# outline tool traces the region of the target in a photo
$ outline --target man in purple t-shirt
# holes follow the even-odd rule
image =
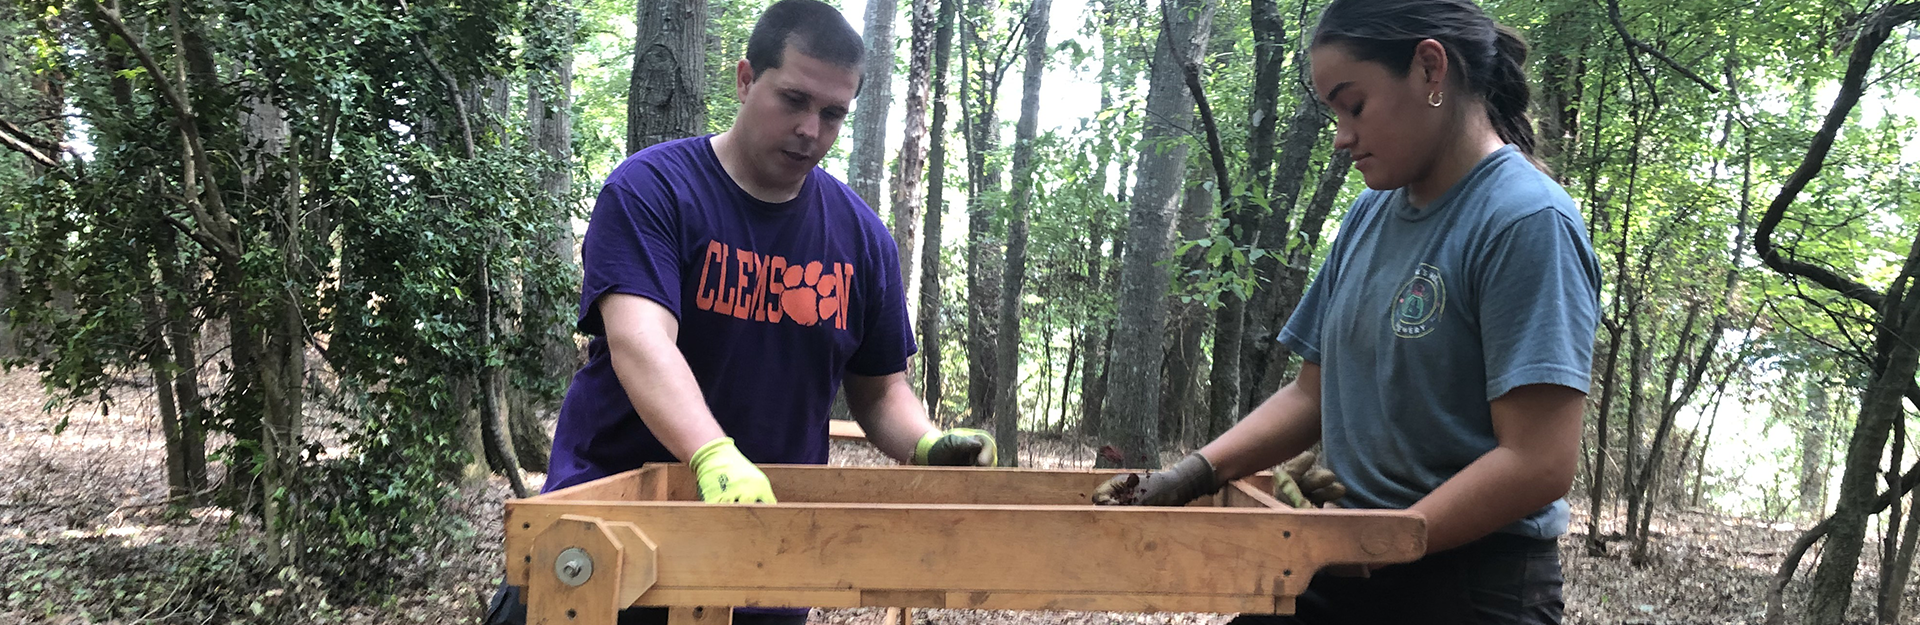
[[[906,380],[906,359],[914,352],[895,244],[875,213],[843,183],[816,167],[835,139],[860,86],[864,47],[838,10],[816,0],[781,0],[763,13],[735,70],[740,111],[728,132],[658,144],[636,153],[617,167],[601,189],[583,244],[584,281],[578,328],[589,335],[588,362],[575,376],[560,411],[544,492],[572,486],[655,462],[687,461],[696,473],[701,495],[709,503],[775,503],[778,489],[754,463],[824,464],[828,458],[827,419],[834,392],[844,386],[850,411],[879,449],[896,459],[917,464],[990,466],[996,458],[994,440],[980,429],[937,430]],[[488,623],[524,623],[525,611],[515,588],[503,586],[489,610]],[[806,610],[739,611],[736,623],[804,623]],[[664,610],[623,610],[620,623],[665,622]]]

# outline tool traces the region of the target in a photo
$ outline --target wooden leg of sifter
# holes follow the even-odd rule
[[[616,625],[618,611],[629,606],[657,580],[655,545],[630,523],[608,523],[596,517],[565,515],[533,540],[527,596],[529,625]]]
[[[732,607],[726,607],[699,606],[700,607],[677,607],[669,608],[668,625],[732,625]]]

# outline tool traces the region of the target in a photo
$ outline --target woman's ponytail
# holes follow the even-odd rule
[[[1529,53],[1528,46],[1513,29],[1497,24],[1493,52],[1493,57],[1481,73],[1486,83],[1479,87],[1487,105],[1489,118],[1502,140],[1515,145],[1531,157],[1536,151],[1537,139],[1530,117],[1531,89],[1525,73],[1525,64]]]

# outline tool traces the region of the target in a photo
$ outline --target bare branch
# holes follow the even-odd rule
[[[1718,88],[1713,84],[1656,48],[1636,38],[1630,34],[1621,16],[1618,0],[1608,0],[1609,17],[1615,29],[1621,38],[1630,45],[1651,55],[1665,63],[1677,72],[1701,86],[1711,93],[1718,93]]]
[[[1216,121],[1210,102],[1204,91],[1197,59],[1187,58],[1182,47],[1173,39],[1173,21],[1169,2],[1161,2],[1162,32],[1168,43],[1170,56],[1179,64],[1183,72],[1186,85],[1196,105],[1205,130],[1210,159],[1215,174],[1220,206],[1224,209],[1232,205],[1232,187]]]
[[[104,24],[134,52],[166,102],[174,112],[174,121],[181,134],[184,152],[182,156],[184,201],[211,238],[227,242],[233,226],[224,209],[224,202],[217,177],[213,176],[211,162],[201,142],[195,120],[195,114],[188,100],[143,43],[131,33],[116,9],[98,0],[92,1]],[[204,203],[193,193],[198,179],[197,172],[206,172]],[[233,252],[232,246],[217,246],[214,250]],[[238,260],[238,253],[233,253],[222,257],[228,260]],[[178,18],[178,2],[172,5]]]
[[[98,0],[94,0],[95,7],[102,17],[105,24],[112,30],[113,34],[119,36],[137,56],[164,99],[175,112],[175,122],[183,133],[195,133],[192,122],[194,114],[190,104],[169,78],[165,70],[140,41],[129,30],[116,9],[109,7]]]
[[[12,135],[21,141],[44,152],[59,152],[62,146],[56,141],[49,141],[35,137],[20,126],[5,120],[0,120],[0,131]]]
[[[18,136],[13,133],[18,130],[7,123],[4,127],[0,127],[0,145],[24,155],[38,164],[51,169],[60,167],[60,163],[40,150],[37,146],[30,142],[32,138],[23,134]]]
[[[1764,215],[1756,231],[1754,240],[1755,250],[1767,266],[1784,275],[1804,277],[1840,294],[1879,310],[1885,298],[1883,294],[1868,286],[1839,275],[1827,268],[1784,257],[1772,243],[1773,233],[1798,195],[1820,172],[1841,128],[1863,94],[1865,76],[1870,69],[1876,51],[1889,37],[1893,28],[1920,17],[1920,2],[1887,6],[1866,19],[1851,53],[1840,91],[1800,165],[1788,178]]]
[[[1788,551],[1767,588],[1764,624],[1779,625],[1784,620],[1784,588],[1792,578],[1802,559],[1813,544],[1826,535],[1833,525],[1834,517],[1828,516],[1802,534]],[[1900,500],[1908,492],[1920,484],[1920,461],[1916,463],[1900,476],[1898,487],[1881,492],[1874,500],[1874,507],[1867,512],[1868,516],[1879,513]],[[1906,393],[1910,401],[1920,395],[1920,390],[1910,386]]]
[[[189,225],[170,215],[163,215],[164,219],[171,225],[205,247],[221,255],[237,258],[239,254],[237,250],[232,249],[226,242],[209,236],[202,230]]]
[[[464,156],[469,159],[475,158],[476,145],[471,125],[469,113],[466,108],[461,87],[457,80],[438,63],[417,33],[410,33],[409,39],[430,69],[448,91],[448,97],[454,108],[464,141]],[[410,7],[405,0],[399,0],[399,5],[406,16],[411,17]]]

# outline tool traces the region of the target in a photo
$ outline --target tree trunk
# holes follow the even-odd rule
[[[1058,423],[1048,431],[1058,434],[1064,431],[1069,415],[1068,407],[1070,394],[1078,363],[1081,340],[1081,334],[1072,332],[1069,336],[1069,345],[1066,366],[1060,382]]]
[[[1719,315],[1706,331],[1697,355],[1688,369],[1679,394],[1675,396],[1671,390],[1685,356],[1696,339],[1692,332],[1702,304],[1696,301],[1691,306],[1676,350],[1669,366],[1667,392],[1663,393],[1663,406],[1646,464],[1642,469],[1637,480],[1641,507],[1641,524],[1630,560],[1636,565],[1645,565],[1647,561],[1648,530],[1655,505],[1653,494],[1655,480],[1663,463],[1664,451],[1679,412],[1689,403],[1698,390],[1716,352],[1720,336],[1724,329],[1724,315]],[[1728,291],[1729,301],[1734,293]]]
[[[1910,499],[1907,519],[1897,552],[1889,564],[1882,569],[1883,583],[1877,613],[1880,625],[1893,625],[1900,621],[1903,601],[1912,570],[1916,547],[1916,534],[1920,534],[1920,496]]]
[[[1601,532],[1601,523],[1604,512],[1608,510],[1605,485],[1610,441],[1609,428],[1613,404],[1618,386],[1618,366],[1623,330],[1613,317],[1609,317],[1604,324],[1608,333],[1607,355],[1597,409],[1593,412],[1596,432],[1595,443],[1589,463],[1589,512],[1588,533],[1585,546],[1588,555],[1594,557],[1605,556],[1606,548]],[[1617,318],[1620,309],[1621,291],[1629,287],[1624,282],[1615,288],[1613,307]]]
[[[1886,605],[1891,594],[1896,605],[1900,595],[1904,595],[1904,590],[1890,585],[1893,563],[1897,556],[1900,532],[1902,528],[1902,507],[1896,502],[1887,508],[1887,516],[1882,527],[1883,531],[1878,586],[1876,596],[1879,600],[1875,602],[1876,612]],[[1898,467],[1902,463],[1906,444],[1904,418],[1896,418],[1892,425],[1893,439],[1892,450],[1887,467]],[[1883,475],[1889,490],[1899,488],[1900,476],[1895,471],[1887,471]]]
[[[1837,136],[1860,99],[1876,52],[1896,27],[1920,18],[1920,2],[1885,6],[1862,18],[1837,97],[1798,167],[1788,177],[1758,224],[1754,241],[1756,253],[1767,266],[1790,278],[1803,278],[1876,309],[1875,355],[1871,381],[1863,394],[1859,414],[1849,445],[1831,530],[1822,559],[1813,576],[1808,623],[1837,623],[1845,616],[1873,499],[1873,482],[1892,422],[1904,417],[1903,395],[1913,386],[1920,329],[1920,295],[1908,291],[1920,269],[1920,239],[1914,240],[1902,270],[1884,294],[1808,262],[1783,257],[1771,237],[1799,193],[1818,175]],[[1770,618],[1778,614],[1769,603]]]
[[[456,445],[468,454],[469,459],[461,466],[460,475],[463,486],[472,486],[484,481],[489,474],[488,458],[491,452],[488,440],[489,432],[487,421],[479,404],[481,390],[476,388],[479,378],[474,376],[463,376],[452,382],[450,394],[454,406],[460,412],[455,441]]]
[[[1021,300],[1027,263],[1028,215],[1037,193],[1033,143],[1037,134],[1041,84],[1047,60],[1050,0],[1032,0],[1026,20],[1028,37],[1026,49],[1020,117],[1017,123],[1014,147],[1011,212],[1000,303],[1001,326],[996,347],[997,378],[1004,386],[999,388],[994,411],[996,438],[1009,452],[1000,456],[1001,466],[1018,466],[1018,427],[1022,412],[1019,407],[1020,389]]]
[[[1610,441],[1608,431],[1613,418],[1613,402],[1618,395],[1620,376],[1618,372],[1619,354],[1626,329],[1622,324],[1635,312],[1626,306],[1627,294],[1635,291],[1633,276],[1629,274],[1629,246],[1631,241],[1633,213],[1629,202],[1628,210],[1622,210],[1616,241],[1614,276],[1616,281],[1610,306],[1611,314],[1602,321],[1609,334],[1609,346],[1607,372],[1596,417],[1597,444],[1592,490],[1590,497],[1589,535],[1586,547],[1590,556],[1605,555],[1605,544],[1600,530],[1605,512],[1613,509],[1606,495],[1605,483]],[[1612,226],[1612,222],[1605,216],[1607,201],[1598,194],[1597,187],[1602,161],[1591,158],[1587,181],[1587,199],[1591,208],[1589,230],[1596,225]],[[1596,125],[1603,119],[1605,98],[1595,105],[1599,112],[1594,117]],[[1630,158],[1638,158],[1639,132],[1636,131]],[[1622,468],[1622,483],[1631,472],[1630,463]],[[1629,356],[1628,367],[1634,367],[1636,356]],[[1630,385],[1626,392],[1637,395],[1637,391]]]
[[[528,9],[532,26],[527,31],[528,94],[526,101],[528,126],[534,147],[547,161],[537,175],[540,186],[554,202],[554,211],[537,250],[551,263],[577,271],[570,209],[573,204],[571,126],[572,52],[577,44],[578,11],[569,0],[537,0]],[[538,333],[535,343],[543,370],[551,373],[563,392],[570,379],[570,373],[582,365],[581,352],[574,342],[570,311],[576,303],[564,293],[529,287],[524,305],[529,331]],[[534,406],[530,395],[522,390],[511,404],[509,427],[512,446],[521,465],[529,471],[547,472],[551,442],[541,418],[557,410],[557,404]]]
[[[1813,577],[1807,618],[1809,623],[1839,623],[1849,602],[1874,497],[1874,478],[1893,423],[1905,414],[1901,401],[1916,372],[1916,341],[1920,341],[1920,305],[1896,306],[1883,309],[1881,319],[1900,322],[1895,338],[1882,353],[1886,354],[1884,369],[1875,376],[1863,395],[1858,421],[1849,443],[1832,530],[1828,535],[1822,557]],[[1907,283],[1916,272],[1912,262],[1896,284]],[[1898,300],[1920,304],[1920,293],[1907,292]],[[1915,250],[1920,253],[1920,239],[1916,239]]]
[[[1540,61],[1540,75],[1539,110],[1544,113],[1538,120],[1540,157],[1554,163],[1555,169],[1564,171],[1567,164],[1562,156],[1572,151],[1569,146],[1578,147],[1579,117],[1585,71],[1584,40],[1570,40],[1581,36],[1588,30],[1578,21],[1581,17],[1577,10],[1559,11],[1549,18],[1545,29],[1548,38],[1543,41],[1555,41],[1555,45]]]
[[[186,298],[197,289],[188,273],[180,270],[175,229],[158,227],[155,232],[155,254],[161,280],[168,287],[160,294],[165,310],[166,333],[173,361],[172,394],[179,408],[183,483],[189,493],[202,493],[207,487],[205,435],[208,413],[200,387],[196,324]]]
[[[1701,502],[1706,462],[1705,458],[1712,440],[1711,436],[1717,423],[1717,412],[1709,416],[1706,431],[1701,437],[1695,461],[1694,480],[1691,493],[1691,506],[1699,509]]]
[[[1327,123],[1326,111],[1311,94],[1303,94],[1300,104],[1291,115],[1285,132],[1281,137],[1275,172],[1267,195],[1271,214],[1250,225],[1259,228],[1251,242],[1270,251],[1270,255],[1254,263],[1255,285],[1246,305],[1244,329],[1229,337],[1240,341],[1239,367],[1254,376],[1262,375],[1279,345],[1274,339],[1280,329],[1273,324],[1282,301],[1297,301],[1300,294],[1281,287],[1286,284],[1304,291],[1305,279],[1297,285],[1287,284],[1282,276],[1284,258],[1277,252],[1289,248],[1296,200],[1304,184],[1314,148],[1319,142]],[[1236,404],[1253,407],[1266,396],[1250,385],[1241,389]],[[1294,65],[1305,63],[1304,52],[1295,52]],[[1339,168],[1339,181],[1345,183],[1345,166]]]
[[[927,156],[926,143],[928,96],[938,22],[935,0],[912,0],[912,37],[905,106],[904,133],[892,180],[892,235],[897,245],[902,283],[909,291],[905,296],[914,309],[909,311],[910,318],[917,316],[918,301],[915,297],[918,258],[917,239],[925,207],[923,188]]]
[[[1167,316],[1166,296],[1171,278],[1164,264],[1170,259],[1169,239],[1175,201],[1183,181],[1188,150],[1178,137],[1185,132],[1172,123],[1193,118],[1193,100],[1185,88],[1181,60],[1197,58],[1205,48],[1212,17],[1211,4],[1201,0],[1180,0],[1166,12],[1151,66],[1146,120],[1140,147],[1138,180],[1132,200],[1127,245],[1117,301],[1119,317],[1109,364],[1111,393],[1102,418],[1101,440],[1119,456],[1118,465],[1130,468],[1159,467],[1160,435],[1154,413],[1159,405],[1161,357]],[[1096,465],[1110,468],[1117,462],[1103,453]]]
[[[1160,425],[1164,443],[1185,444],[1209,433],[1204,425],[1189,427],[1209,416],[1197,392],[1200,358],[1206,325],[1207,306],[1186,289],[1180,288],[1166,294],[1169,310],[1169,343],[1165,349],[1163,369],[1164,386],[1159,407]],[[1210,238],[1214,200],[1204,185],[1187,185],[1182,204],[1176,241],[1189,242]],[[1205,259],[1206,249],[1195,244],[1180,256],[1178,270],[1181,275],[1190,276],[1207,269]],[[1204,172],[1196,168],[1189,174],[1204,176]],[[1234,297],[1229,293],[1221,294],[1222,300]]]
[[[501,321],[494,305],[495,295],[488,258],[483,256],[479,272],[476,294],[479,300],[477,320],[480,326],[482,363],[480,371],[481,414],[490,455],[499,461],[491,467],[495,472],[506,475],[514,496],[524,498],[534,494],[526,483],[514,446],[506,408],[507,383],[503,367],[493,364],[495,351],[500,351],[494,340],[495,326]]]
[[[1824,488],[1827,478],[1825,471],[1828,440],[1826,430],[1830,421],[1827,392],[1814,377],[1808,376],[1804,384],[1805,404],[1804,421],[1799,429],[1802,444],[1800,474],[1798,491],[1799,507],[1802,514],[1815,519],[1824,515],[1826,505]]]
[[[1297,230],[1298,236],[1288,243],[1277,278],[1278,284],[1267,297],[1272,299],[1271,312],[1254,318],[1260,320],[1250,337],[1260,346],[1254,365],[1248,373],[1250,378],[1258,381],[1246,405],[1257,405],[1278,390],[1283,380],[1288,379],[1291,354],[1277,339],[1277,334],[1287,321],[1303,296],[1314,256],[1328,217],[1351,171],[1351,155],[1342,149],[1331,155]]]
[[[1284,61],[1284,25],[1276,0],[1252,0],[1250,8],[1251,23],[1254,40],[1254,78],[1248,110],[1248,190],[1266,189],[1272,178],[1280,76]],[[1249,313],[1249,302],[1260,293],[1257,287],[1245,298],[1225,293],[1215,316],[1215,334],[1209,379],[1209,396],[1207,418],[1196,435],[1210,439],[1219,434],[1223,425],[1236,421],[1243,411],[1244,389],[1254,385],[1243,383],[1244,373],[1252,368],[1244,357],[1243,341]],[[1230,227],[1228,237],[1236,246],[1269,247],[1285,243],[1257,239],[1271,208],[1250,201],[1246,194],[1242,194],[1227,208]]]
[[[1794,572],[1798,570],[1801,560],[1812,545],[1830,532],[1834,523],[1834,517],[1828,516],[1804,531],[1788,549],[1768,586],[1765,598],[1765,611],[1762,622],[1768,625],[1780,625],[1784,619],[1784,589]],[[1872,507],[1867,511],[1868,515],[1876,514],[1897,503],[1920,484],[1920,462],[1915,462],[1902,474],[1897,488],[1881,492],[1874,497]]]
[[[996,361],[1001,250],[996,231],[996,217],[1001,170],[988,158],[998,147],[997,94],[1001,78],[999,69],[982,65],[970,79],[963,70],[963,91],[972,86],[973,94],[962,93],[962,100],[974,103],[967,124],[969,174],[967,276],[969,395],[967,422],[975,427],[990,427],[993,421],[999,385],[994,377],[999,368]],[[985,43],[976,26],[968,29],[968,50],[961,54],[964,69],[970,59],[980,56]],[[991,13],[984,0],[975,0],[974,13]],[[963,20],[962,25],[971,26],[973,20]]]
[[[897,0],[868,0],[865,13],[864,40],[867,51],[861,90],[854,110],[848,181],[849,187],[878,213],[884,205],[882,194],[882,179],[884,174],[886,118],[891,103],[895,45],[894,28],[897,10]]]
[[[1090,312],[1082,322],[1080,342],[1085,345],[1086,355],[1080,378],[1080,432],[1096,435],[1099,431],[1095,426],[1102,408],[1104,393],[1103,381],[1110,324],[1108,319]],[[1103,221],[1096,216],[1088,241],[1088,274],[1091,291],[1106,291],[1111,282],[1103,278],[1110,272],[1101,268],[1106,255],[1103,249],[1106,245],[1107,236]]]
[[[636,22],[638,26],[628,100],[626,153],[631,154],[657,143],[705,133],[706,52],[705,41],[709,17],[707,0],[650,0],[639,4]]]
[[[1091,172],[1092,186],[1103,200],[1088,218],[1087,257],[1087,286],[1084,292],[1090,295],[1112,293],[1116,281],[1112,279],[1123,244],[1114,240],[1111,257],[1116,261],[1106,268],[1111,218],[1105,200],[1109,167],[1116,152],[1115,129],[1123,128],[1128,107],[1118,116],[1101,120],[1103,131],[1096,140],[1102,149],[1094,151],[1095,171]],[[1081,369],[1078,433],[1097,436],[1099,419],[1102,409],[1111,321],[1101,310],[1089,307],[1081,321],[1080,342],[1084,347],[1084,364]],[[1114,110],[1114,92],[1123,87],[1115,85],[1121,81],[1115,60],[1120,54],[1104,53],[1099,76],[1101,110]],[[1100,40],[1103,50],[1119,50],[1124,46],[1115,33],[1120,21],[1114,0],[1105,0],[1101,17]],[[1126,168],[1123,164],[1121,171],[1120,193],[1124,194]]]
[[[139,280],[142,309],[145,316],[147,336],[143,337],[144,347],[140,358],[147,364],[153,382],[160,425],[163,437],[169,501],[175,506],[186,507],[181,505],[194,490],[188,485],[186,452],[181,418],[170,377],[165,371],[172,366],[171,351],[167,345],[165,312],[151,280]],[[155,224],[156,230],[170,226]]]
[[[1629,367],[1628,380],[1625,391],[1627,395],[1627,425],[1624,462],[1622,476],[1623,493],[1627,498],[1626,536],[1630,539],[1634,537],[1638,523],[1638,501],[1633,476],[1638,474],[1641,459],[1638,454],[1640,444],[1641,412],[1643,408],[1644,387],[1643,378],[1647,371],[1650,358],[1645,338],[1647,334],[1643,327],[1642,318],[1646,315],[1630,313],[1628,318],[1629,332]],[[1642,305],[1637,305],[1630,308],[1637,309]]]
[[[943,235],[942,220],[946,211],[944,199],[947,165],[948,72],[953,26],[961,0],[939,0],[939,24],[937,29],[933,65],[933,118],[930,134],[928,196],[924,219],[925,241],[921,251],[920,325],[922,368],[925,377],[921,391],[928,405],[928,416],[938,422],[943,394],[941,326],[941,287]]]

